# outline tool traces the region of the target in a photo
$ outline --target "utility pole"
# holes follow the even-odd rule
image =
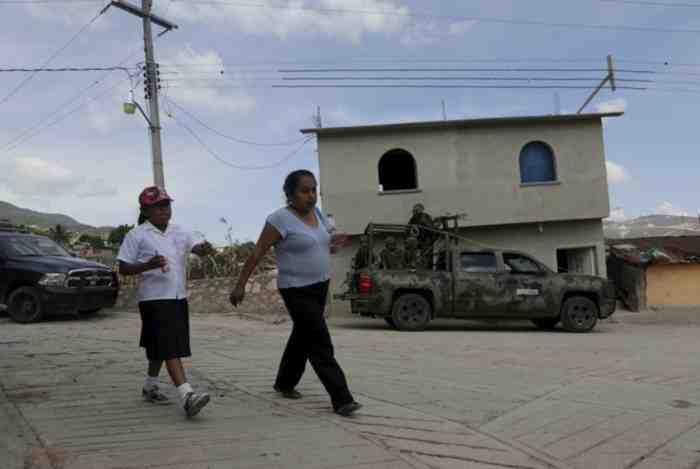
[[[154,184],[164,189],[165,183],[163,165],[158,96],[160,87],[158,65],[155,60],[152,30],[152,22],[166,29],[161,34],[177,28],[177,26],[151,13],[153,0],[142,0],[142,9],[122,0],[114,0],[110,4],[131,14],[141,17],[143,21],[145,60],[145,97],[149,102],[149,116],[148,120],[151,145],[152,161]]]

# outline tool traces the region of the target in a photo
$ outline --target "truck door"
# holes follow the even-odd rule
[[[519,253],[503,252],[503,258],[504,266],[507,273],[505,280],[507,288],[507,294],[510,298],[508,309],[508,315],[512,317],[542,317],[542,313],[550,312],[546,298],[546,293],[551,291],[550,273],[536,261],[529,257]]]
[[[506,295],[504,279],[505,272],[499,268],[498,260],[495,251],[462,251],[455,258],[454,276],[455,280],[454,311],[456,317],[487,317],[503,315],[507,309],[508,301]]]

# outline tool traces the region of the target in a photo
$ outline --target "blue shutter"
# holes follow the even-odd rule
[[[556,181],[556,177],[554,155],[550,147],[542,142],[531,142],[522,149],[520,156],[520,161],[521,183],[534,183],[541,182]]]

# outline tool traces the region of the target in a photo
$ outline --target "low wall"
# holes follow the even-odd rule
[[[236,313],[282,317],[288,316],[285,307],[277,289],[277,271],[270,271],[252,277],[246,287],[246,297],[242,306],[234,309],[229,300],[229,296],[233,288],[235,280],[231,278],[211,278],[188,281],[190,311],[194,314],[220,313]],[[136,287],[135,283],[128,282],[122,286],[116,308],[124,310],[137,310]]]

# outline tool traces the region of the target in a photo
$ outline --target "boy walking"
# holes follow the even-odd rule
[[[179,395],[181,405],[188,417],[194,417],[210,400],[208,393],[196,393],[187,381],[181,358],[191,356],[190,346],[189,319],[186,284],[186,260],[190,252],[203,256],[214,250],[208,241],[195,245],[192,235],[176,225],[170,224],[172,213],[170,196],[161,188],[152,186],[143,190],[139,197],[141,212],[138,225],[127,234],[119,250],[119,272],[123,275],[139,275],[138,298],[142,323],[140,346],[145,348],[148,361],[148,372],[142,390],[143,398],[150,402],[161,403],[169,400],[158,388],[158,376],[164,362]]]

